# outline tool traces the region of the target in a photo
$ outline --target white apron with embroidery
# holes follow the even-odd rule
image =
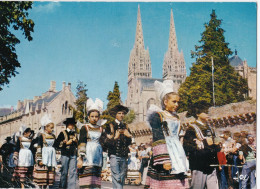
[[[47,144],[47,146],[44,146],[42,149],[42,163],[47,166],[52,167],[56,166],[57,165],[56,158],[56,152],[54,148],[55,147],[52,147],[55,140],[56,139],[45,139]]]
[[[33,156],[33,155],[30,149],[29,148],[31,144],[31,142],[27,141],[26,142],[22,141],[21,143],[23,147],[23,148],[20,149],[19,153],[18,166],[29,167],[34,165]]]
[[[101,146],[99,142],[99,137],[100,139],[101,134],[100,130],[88,130],[88,136],[90,140],[88,142],[87,140],[86,149],[86,154],[83,158],[83,166],[95,166],[102,167],[102,162],[103,160],[102,155],[103,151]],[[93,127],[95,128],[94,125]]]
[[[168,150],[172,165],[172,169],[171,173],[174,174],[184,173],[187,172],[189,167],[187,158],[185,154],[185,152],[181,143],[179,139],[180,121],[169,113],[170,112],[164,111],[161,113],[165,116],[163,116],[163,121],[166,121],[169,131],[169,136],[164,132],[167,148]]]

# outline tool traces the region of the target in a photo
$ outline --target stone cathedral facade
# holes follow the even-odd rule
[[[170,79],[179,85],[185,81],[186,77],[186,69],[184,57],[183,52],[179,52],[178,48],[177,39],[174,22],[173,13],[171,9],[170,22],[169,42],[167,51],[165,54],[163,62],[163,73],[162,78],[152,78],[152,70],[149,49],[145,49],[143,32],[142,27],[140,7],[138,5],[137,21],[135,41],[134,46],[130,53],[130,56],[128,66],[128,91],[126,103],[126,106],[135,111],[136,115],[136,121],[141,122],[146,120],[146,113],[148,109],[151,104],[155,104],[160,106],[158,97],[157,96],[153,85],[155,80],[162,81],[166,79]]]

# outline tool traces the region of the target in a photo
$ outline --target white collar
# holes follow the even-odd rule
[[[119,122],[116,118],[115,121],[119,126],[120,122],[120,120]]]
[[[65,129],[69,132],[74,130],[70,130],[69,128]]]

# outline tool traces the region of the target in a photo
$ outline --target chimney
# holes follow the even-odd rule
[[[22,102],[19,100],[18,99],[17,106],[17,110],[21,109],[22,107]]]
[[[55,92],[56,88],[56,82],[55,81],[51,81],[50,86],[49,92],[50,91]]]
[[[62,83],[62,90],[64,90],[66,85],[66,82],[64,80]]]
[[[71,88],[71,83],[69,81],[68,85],[69,91]]]
[[[35,103],[39,98],[39,96],[34,96],[33,103]]]

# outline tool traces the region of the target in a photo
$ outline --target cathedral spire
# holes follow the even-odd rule
[[[140,6],[138,5],[137,21],[136,32],[135,44],[133,45],[137,48],[141,48],[144,49],[144,44],[143,35],[142,24],[141,19]]]
[[[169,50],[172,51],[176,49],[178,50],[177,40],[175,28],[173,14],[172,8],[171,10],[171,14],[170,23],[170,27],[169,42]]]

